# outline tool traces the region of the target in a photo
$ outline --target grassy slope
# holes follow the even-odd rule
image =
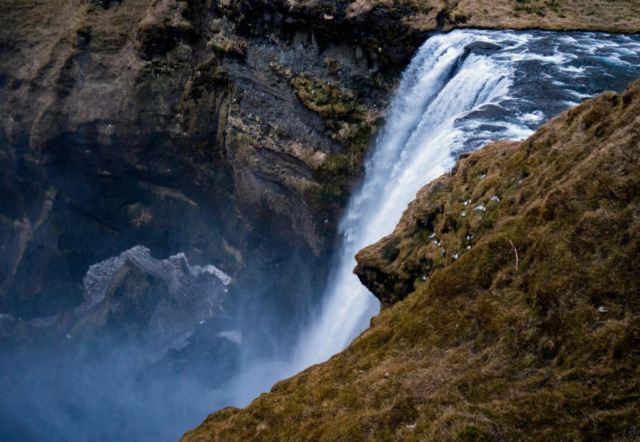
[[[340,354],[280,383],[243,410],[227,408],[209,416],[201,426],[185,434],[183,441],[270,440],[478,440],[637,440],[640,430],[639,403],[640,275],[640,81],[621,94],[607,93],[568,111],[544,126],[525,142],[495,142],[460,161],[452,175],[443,176],[422,189],[391,236],[359,254],[359,266],[377,266],[379,271],[416,284],[414,292],[372,320],[372,326]],[[447,252],[445,258],[429,237],[433,230]],[[518,248],[519,268],[515,270],[515,255],[509,240]],[[483,204],[487,211],[470,209]]]
[[[491,0],[402,0],[418,13],[408,21],[418,29],[431,29],[438,13],[446,11],[443,15],[445,30],[455,27],[477,27],[495,29],[513,28],[517,29],[534,28],[553,30],[593,30],[617,32],[636,32],[640,23],[640,3],[630,0]]]

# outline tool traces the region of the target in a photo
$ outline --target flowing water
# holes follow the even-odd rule
[[[127,262],[143,274],[157,276],[168,286],[165,302],[177,307],[153,311],[147,350],[159,354],[201,333],[220,337],[218,347],[195,348],[210,355],[204,367],[192,363],[179,373],[147,370],[141,361],[140,348],[116,348],[96,359],[94,364],[75,366],[64,359],[55,367],[49,363],[45,352],[42,364],[15,364],[0,371],[0,431],[6,429],[0,440],[173,440],[205,418],[206,414],[226,406],[243,407],[277,381],[289,376],[344,349],[369,323],[370,318],[380,310],[378,300],[362,286],[353,272],[355,253],[392,232],[402,213],[421,187],[453,166],[460,152],[474,150],[495,139],[525,139],[541,124],[566,109],[605,90],[621,91],[640,74],[640,36],[573,33],[486,31],[457,31],[428,38],[407,68],[386,115],[386,123],[370,150],[363,184],[354,193],[340,226],[340,242],[323,298],[324,303],[291,356],[267,361],[259,360],[257,344],[247,344],[234,328],[211,329],[206,320],[226,316],[224,306],[229,278],[214,267],[190,266],[182,254],[164,260],[152,259],[148,249],[139,246],[91,267],[84,281],[88,297],[75,314],[80,316],[92,310],[104,298],[106,289]],[[200,370],[236,374],[219,388],[201,385],[187,371]],[[10,328],[21,326],[18,319],[0,313],[0,337]],[[241,366],[223,361],[239,348],[251,357]],[[35,319],[32,327],[51,327],[57,317]],[[201,332],[192,335],[196,322]],[[273,325],[272,330],[286,325],[280,322]],[[278,341],[264,332],[266,340]],[[245,330],[254,324],[243,324]]]
[[[502,139],[523,140],[548,119],[587,98],[607,90],[620,91],[640,75],[640,37],[587,33],[456,31],[428,39],[407,68],[387,114],[386,123],[366,164],[366,177],[360,190],[354,194],[340,226],[342,241],[324,297],[325,303],[316,321],[300,341],[295,366],[301,368],[323,361],[343,349],[368,326],[370,318],[379,311],[379,302],[359,281],[352,271],[356,263],[354,256],[361,249],[376,242],[392,232],[402,213],[420,188],[452,167],[459,153],[474,150],[491,141]]]

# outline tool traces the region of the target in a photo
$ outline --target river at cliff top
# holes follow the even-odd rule
[[[611,35],[596,33],[456,31],[429,38],[410,63],[387,113],[385,126],[375,141],[367,160],[365,180],[352,198],[340,226],[340,242],[322,304],[291,355],[266,361],[248,357],[240,367],[222,364],[208,369],[231,370],[236,374],[220,388],[210,388],[195,383],[187,376],[166,374],[161,383],[145,382],[145,371],[138,372],[141,379],[131,379],[129,367],[137,367],[135,349],[122,349],[95,359],[94,365],[79,369],[69,366],[39,367],[18,383],[7,368],[0,377],[1,429],[7,429],[5,440],[174,440],[216,410],[226,406],[244,406],[278,380],[285,378],[344,349],[368,324],[371,317],[379,312],[379,303],[352,274],[357,251],[391,233],[405,208],[423,185],[451,168],[461,152],[467,152],[499,139],[523,140],[550,118],[590,97],[607,90],[620,91],[640,75],[640,36]],[[133,260],[141,282],[149,274],[165,281],[169,289],[158,305],[173,299],[182,307],[174,313],[166,307],[155,321],[160,339],[154,349],[183,344],[191,331],[188,325],[216,317],[221,324],[228,320],[223,301],[228,277],[214,267],[191,267],[183,256],[153,261],[145,248],[138,248],[93,267],[86,279],[94,296],[85,310],[95,309],[126,260]],[[224,352],[242,343],[240,334],[223,326],[203,331],[220,337],[219,360],[224,360]],[[17,327],[12,318],[0,317],[0,328]],[[46,327],[50,318],[44,318],[35,325]],[[185,302],[195,292],[199,302]]]

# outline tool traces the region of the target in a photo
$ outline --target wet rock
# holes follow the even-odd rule
[[[53,348],[63,346],[72,354],[81,355],[85,346],[94,347],[94,351],[108,352],[117,347],[135,347],[151,363],[162,360],[173,351],[181,351],[190,345],[190,338],[202,324],[207,323],[209,328],[218,326],[221,331],[235,328],[236,303],[230,285],[230,277],[213,266],[191,266],[184,254],[178,254],[163,260],[154,259],[147,248],[138,246],[90,267],[84,278],[85,302],[77,308],[48,317],[36,317],[24,322],[8,314],[0,314],[0,335],[4,337],[12,336],[15,342],[29,342],[37,346],[45,344]],[[211,345],[219,345],[222,338],[211,335]],[[216,355],[224,359],[225,355]]]
[[[203,266],[191,266],[184,254],[175,255],[161,261],[151,257],[149,249],[137,246],[105,261],[91,266],[84,279],[85,302],[73,312],[79,321],[71,329],[71,336],[84,335],[84,341],[90,336],[102,333],[106,324],[118,333],[127,332],[131,338],[142,339],[138,344],[144,346],[150,358],[158,359],[170,349],[179,349],[185,346],[187,340],[194,332],[199,322],[216,318],[232,320],[229,311],[230,306],[228,284],[232,278],[212,265]]]
[[[376,248],[370,247],[363,249],[356,255],[357,265],[354,270],[363,285],[369,289],[380,301],[384,309],[402,300],[413,291],[415,277],[405,272],[393,267],[392,263],[397,260],[399,253],[400,240],[396,238],[388,238],[378,243]]]
[[[474,53],[484,55],[489,55],[494,53],[502,49],[501,46],[490,42],[477,41],[470,44],[465,47],[465,51],[470,53]]]
[[[76,31],[77,38],[77,42],[79,47],[85,47],[90,43],[91,39],[91,28],[86,26],[80,26]]]

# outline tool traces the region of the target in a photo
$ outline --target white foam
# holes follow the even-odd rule
[[[242,344],[242,335],[240,331],[234,330],[232,331],[224,331],[217,334],[216,336],[220,337],[225,338],[237,344]]]
[[[323,311],[311,329],[301,338],[297,352],[297,366],[302,367],[322,361],[343,348],[356,336],[368,326],[369,319],[379,311],[379,302],[359,281],[353,273],[356,252],[392,232],[402,213],[422,186],[451,168],[454,163],[453,152],[462,150],[471,133],[458,120],[490,103],[498,103],[507,99],[512,82],[513,71],[509,57],[499,54],[493,57],[472,53],[459,65],[466,46],[475,41],[484,41],[500,44],[500,39],[516,40],[519,45],[525,43],[527,36],[512,34],[497,35],[479,31],[456,31],[451,33],[430,38],[419,51],[404,74],[398,91],[391,104],[385,128],[378,138],[376,152],[367,160],[365,181],[361,190],[353,195],[348,209],[340,225],[340,231],[344,236],[337,267],[333,270],[324,298]],[[532,132],[527,127],[512,131],[523,136]],[[560,63],[565,57],[559,56],[553,60]]]

